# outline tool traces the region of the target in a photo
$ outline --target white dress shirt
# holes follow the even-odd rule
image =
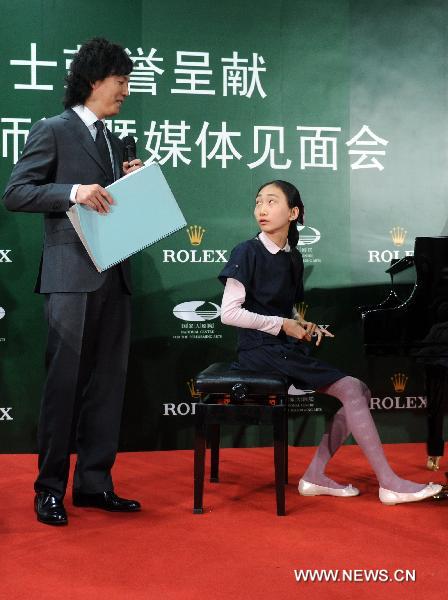
[[[99,120],[97,116],[87,106],[83,105],[77,105],[71,108],[81,119],[88,129],[94,141],[96,140],[97,133],[98,133],[94,123]],[[114,174],[114,178],[116,178],[114,167],[114,163],[112,149],[108,137],[105,130],[105,136],[109,151],[112,168]],[[80,184],[74,184],[71,190],[70,197],[71,202],[75,203],[76,194]],[[104,119],[100,119],[103,123],[105,129]]]

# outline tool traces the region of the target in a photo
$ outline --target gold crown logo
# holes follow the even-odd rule
[[[187,233],[190,240],[190,243],[195,246],[200,245],[202,241],[206,229],[200,226],[196,225],[191,226],[187,228]]]
[[[401,246],[404,244],[407,232],[404,228],[397,226],[392,228],[390,232],[392,240],[395,246]]]
[[[306,302],[303,302],[296,304],[296,308],[298,315],[299,313],[300,318],[304,320],[305,318],[306,312],[308,308],[308,305],[304,303]]]
[[[402,393],[405,389],[408,379],[408,377],[403,373],[396,373],[389,379],[391,379],[394,389],[397,392]]]
[[[201,394],[196,389],[194,379],[191,379],[187,381],[187,385],[191,396],[193,398],[200,398]]]

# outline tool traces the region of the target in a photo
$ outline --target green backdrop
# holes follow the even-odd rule
[[[137,0],[128,5],[116,0],[77,0],[69,12],[63,0],[1,2],[2,20],[0,63],[3,89],[0,120],[2,153],[0,179],[2,190],[33,122],[62,111],[63,80],[67,63],[77,45],[98,34],[128,47],[135,64],[129,97],[111,127],[116,132],[136,134],[139,157],[159,161],[187,220],[189,227],[133,257],[133,336],[121,442],[123,450],[191,448],[195,392],[190,380],[211,361],[234,359],[235,332],[219,323],[219,307],[222,290],[216,277],[232,247],[257,232],[252,215],[254,195],[260,183],[276,178],[291,180],[300,188],[307,212],[301,247],[305,263],[307,317],[330,327],[336,337],[319,350],[320,356],[366,381],[372,390],[374,414],[384,442],[416,441],[425,439],[425,395],[421,374],[406,358],[368,359],[363,354],[357,305],[382,300],[388,278],[384,272],[390,259],[412,251],[415,236],[448,235],[446,190],[447,122],[447,41],[448,5],[441,0],[332,0],[236,1],[172,0],[168,2]],[[0,452],[35,451],[35,434],[42,383],[45,336],[41,298],[32,293],[42,245],[42,216],[10,213],[0,206],[0,409]],[[290,442],[299,445],[316,444],[337,401],[313,395],[294,401],[290,423]],[[226,432],[225,444],[270,444],[269,431],[248,428]],[[201,321],[196,312],[203,304],[215,313],[210,320]]]

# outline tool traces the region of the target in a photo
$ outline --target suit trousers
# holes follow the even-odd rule
[[[59,499],[64,497],[69,474],[71,442],[75,437],[77,456],[73,489],[86,493],[96,493],[114,489],[110,472],[117,452],[125,386],[130,338],[130,297],[123,284],[120,266],[108,270],[106,279],[98,290],[85,293],[56,293],[46,294],[45,311],[48,324],[48,337],[46,355],[47,376],[44,388],[38,430],[39,472],[35,485],[35,491],[49,490]]]

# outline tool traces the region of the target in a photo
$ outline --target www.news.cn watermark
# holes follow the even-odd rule
[[[407,569],[396,569],[392,571],[385,569],[311,569],[294,569],[293,572],[296,582],[364,582],[362,583],[371,582],[379,583],[400,582],[416,582],[416,571]]]

